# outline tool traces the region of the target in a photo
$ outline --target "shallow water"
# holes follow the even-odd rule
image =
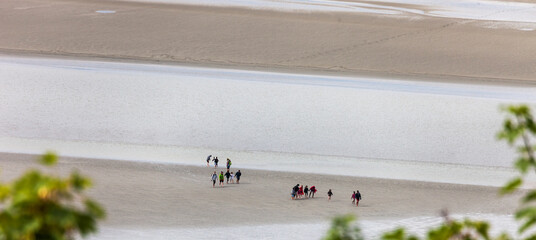
[[[510,166],[515,153],[506,143],[495,141],[495,134],[500,129],[503,116],[498,109],[500,105],[522,102],[536,102],[536,88],[415,82],[365,78],[349,78],[171,66],[44,59],[0,58],[0,137],[9,138],[46,139],[221,149],[239,152],[251,151],[348,157],[367,160],[409,161],[506,167]]]
[[[516,153],[504,143],[495,140],[495,134],[500,129],[503,116],[499,111],[499,105],[520,102],[536,103],[536,88],[401,81],[397,80],[322,76],[155,65],[4,57],[0,59],[0,118],[0,151],[30,153],[41,153],[46,149],[55,149],[60,155],[112,159],[167,162],[186,164],[204,164],[204,159],[210,154],[229,157],[246,168],[288,171],[311,171],[319,173],[499,186],[515,173],[509,168]]]
[[[172,239],[178,236],[182,239],[221,239],[225,238],[240,239],[321,239],[325,234],[329,228],[329,223],[323,223],[283,224],[278,224],[254,226],[223,227],[205,227],[201,226],[197,228],[154,229],[124,228],[103,228],[95,239],[117,239],[121,238],[128,239]],[[439,226],[444,220],[439,217],[411,217],[413,218],[385,220],[359,220],[357,223],[360,228],[365,239],[379,239],[383,233],[394,230],[399,227],[404,227],[409,233],[423,237],[429,228]],[[469,218],[473,220],[487,220],[491,225],[490,232],[492,236],[496,236],[503,232],[507,232],[512,236],[516,236],[516,230],[519,225],[513,220],[513,216],[509,215],[473,214],[469,214],[465,216],[453,216],[454,219],[462,219]]]
[[[136,0],[142,2],[181,4],[208,6],[237,7],[243,7],[255,9],[265,9],[281,11],[316,12],[331,12],[364,13],[375,14],[389,16],[410,17],[414,19],[419,16],[428,16],[458,19],[459,23],[479,21],[486,21],[489,23],[501,22],[508,23],[508,25],[493,25],[496,27],[517,29],[527,31],[533,31],[536,26],[536,4],[526,2],[504,1],[472,0],[452,0],[448,1],[432,0],[397,0],[375,1],[366,1],[362,2],[358,1],[320,0],[290,0],[286,1],[270,0],[257,0],[235,1],[231,0],[223,1],[199,0]],[[530,27],[523,27],[530,23]]]

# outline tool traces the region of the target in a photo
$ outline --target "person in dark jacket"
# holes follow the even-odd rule
[[[238,184],[239,184],[240,179],[241,175],[241,171],[239,169],[235,175],[237,185]]]
[[[331,197],[333,194],[330,188],[329,191],[327,193],[328,197],[328,201],[331,200]]]
[[[356,192],[356,208],[358,206],[359,202],[361,199],[361,195],[358,189]]]
[[[208,168],[212,155],[209,155],[206,160],[207,164],[207,166]]]
[[[299,184],[298,184],[294,186],[292,191],[295,195],[296,200],[298,197],[299,188]]]
[[[309,189],[307,185],[306,185],[304,189],[304,195],[307,199],[308,197]]]
[[[226,181],[227,185],[229,183],[229,179],[231,174],[230,173],[228,169],[226,173],[225,172]]]
[[[215,163],[215,168],[219,167],[218,166],[218,164],[219,160],[218,157],[216,157],[213,159],[214,165]]]

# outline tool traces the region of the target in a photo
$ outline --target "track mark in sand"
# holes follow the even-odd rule
[[[497,11],[487,14],[481,16],[474,19],[462,19],[457,21],[453,21],[433,28],[426,29],[405,33],[382,38],[374,40],[364,40],[363,42],[344,47],[331,49],[310,54],[305,56],[292,58],[284,60],[277,62],[279,64],[283,64],[295,61],[315,58],[329,55],[349,51],[355,49],[355,48],[372,45],[379,44],[389,41],[409,36],[425,34],[428,33],[441,30],[457,25],[465,24],[473,22],[485,20],[487,17],[508,12],[513,12],[527,10],[523,8],[507,10],[501,10]]]
[[[435,28],[427,29],[395,35],[382,38],[374,40],[364,40],[364,42],[359,43],[344,47],[327,50],[314,53],[305,56],[293,58],[277,62],[280,64],[288,63],[293,61],[309,59],[315,58],[337,53],[349,51],[359,47],[384,43],[385,42],[409,36],[422,34],[432,32],[432,31],[444,29],[460,23],[461,21],[456,22],[448,23]]]

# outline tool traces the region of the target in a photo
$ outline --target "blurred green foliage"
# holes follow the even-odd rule
[[[84,195],[84,191],[92,185],[90,179],[81,175],[77,172],[72,172],[68,178],[45,174],[37,170],[30,170],[9,184],[0,183],[0,239],[10,240],[15,239],[19,240],[48,239],[60,240],[65,239],[74,239],[75,235],[79,234],[84,237],[97,231],[97,220],[105,218],[105,211],[98,203]],[[57,161],[57,156],[52,153],[47,153],[40,158],[40,163],[47,166],[53,166]]]
[[[327,234],[324,238],[324,240],[362,240],[361,231],[358,226],[353,225],[355,219],[354,215],[349,214],[335,217],[332,221],[332,225]]]
[[[505,184],[500,190],[500,194],[508,194],[516,191],[523,185],[524,179],[530,171],[536,172],[536,162],[534,152],[536,146],[531,144],[531,140],[536,139],[536,124],[529,107],[525,105],[520,105],[516,106],[509,106],[502,109],[508,114],[503,124],[503,128],[497,135],[498,139],[507,141],[511,146],[515,146],[518,150],[520,156],[515,160],[514,166],[520,174]],[[448,214],[444,214],[445,221],[439,226],[435,228],[429,229],[426,235],[423,239],[432,240],[509,240],[513,238],[507,234],[503,233],[497,236],[490,236],[489,230],[490,228],[489,223],[482,221],[475,221],[467,219],[461,221],[449,219]],[[525,240],[536,240],[536,233],[530,233],[527,231],[536,225],[536,190],[529,190],[521,200],[521,205],[514,218],[522,222],[518,232]],[[341,239],[362,239],[359,229],[352,229],[348,227],[354,219],[348,216],[341,216],[335,218],[326,238],[330,240]],[[400,228],[383,234],[382,240],[417,240],[422,239],[417,236],[408,234],[404,228]]]
[[[536,172],[536,164],[534,150],[536,146],[532,145],[531,140],[536,139],[536,123],[529,107],[524,104],[519,106],[510,106],[503,108],[509,114],[503,124],[503,130],[498,133],[498,138],[506,140],[510,145],[516,147],[519,153],[519,156],[514,164],[519,173],[519,175],[507,183],[501,190],[502,194],[510,193],[516,190],[522,185],[527,174],[531,171]],[[520,209],[515,213],[515,218],[522,223],[518,231],[520,234],[527,233],[527,230],[534,227],[536,223],[536,207],[534,206],[536,202],[536,190],[531,189],[523,196]],[[536,233],[530,234],[526,239],[536,239]]]

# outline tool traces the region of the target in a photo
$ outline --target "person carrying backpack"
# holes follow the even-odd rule
[[[232,164],[231,160],[228,158],[227,159],[227,164],[226,165],[228,170],[229,170]]]

